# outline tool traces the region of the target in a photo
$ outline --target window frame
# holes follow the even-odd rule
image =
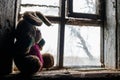
[[[104,65],[104,61],[103,56],[104,58],[103,51],[104,53],[103,48],[103,38],[102,38],[103,36],[103,27],[102,29],[103,25],[103,18],[104,18],[102,14],[104,10],[103,8],[105,7],[102,7],[102,10],[101,10],[99,15],[93,14],[88,14],[78,13],[74,13],[71,7],[70,8],[70,4],[73,5],[69,2],[72,1],[74,0],[71,0],[60,0],[60,9],[59,16],[48,16],[46,15],[47,18],[53,23],[58,23],[59,25],[58,42],[57,53],[58,51],[57,56],[57,62],[56,67],[61,68],[65,67],[63,65],[64,57],[63,59],[64,55],[64,42],[65,26],[66,24],[71,25],[78,25],[83,26],[81,25],[89,26],[87,25],[92,26],[101,26],[101,35],[100,35],[102,39],[101,38],[101,47],[102,47],[100,51],[102,52],[100,52],[101,54],[101,60],[103,61],[101,61]],[[68,10],[66,13],[66,6],[67,6],[67,10]],[[66,5],[66,1],[67,1],[67,4],[69,5]],[[80,19],[82,18],[87,18],[85,19]],[[67,12],[67,16],[66,18],[66,14]],[[103,0],[99,0],[101,1]],[[101,8],[101,5],[100,6]]]
[[[100,47],[101,47],[100,52],[101,56],[100,54],[101,60],[100,58],[101,62],[101,67],[104,67],[104,56],[103,51],[104,53],[103,49],[104,51],[103,46],[103,25],[104,15],[102,15],[104,11],[104,6],[103,4],[98,7],[100,7],[103,9],[100,11],[99,17],[97,17],[95,17],[99,15],[90,14],[76,13],[68,14],[67,18],[68,17],[67,19],[66,17],[66,13],[70,13],[68,12],[65,12],[66,10],[65,11],[66,5],[65,6],[66,1],[65,0],[61,0],[60,11],[61,20],[59,21],[61,21],[60,24],[60,32],[59,30],[60,34],[59,32],[60,35],[58,35],[59,37],[58,41],[59,40],[58,44],[59,42],[58,49],[58,62],[57,60],[58,64],[56,65],[60,68],[65,66],[63,66],[64,57],[63,59],[64,53],[64,40],[65,28],[65,24],[76,25],[83,25],[88,26],[86,25],[93,26],[100,26],[101,28],[101,36],[100,34],[101,38],[101,43]],[[94,17],[89,17],[86,19],[80,19],[82,18],[86,18],[87,16],[91,16],[91,15]],[[69,6],[70,6],[70,2],[69,1],[71,0],[66,0],[69,2],[67,2]],[[85,17],[78,17],[82,15],[85,15]],[[68,7],[67,6],[68,11],[70,10],[69,9],[70,7]],[[99,18],[100,16],[102,17],[100,18]]]

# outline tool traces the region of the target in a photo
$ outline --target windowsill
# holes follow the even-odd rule
[[[39,72],[36,76],[35,74],[36,77],[42,76],[40,77],[45,76],[43,77],[47,76],[52,77],[56,76],[55,77],[65,76],[68,77],[66,76],[70,77],[81,78],[97,78],[104,77],[102,78],[107,77],[119,77],[120,75],[120,71],[110,70],[98,70],[100,69],[96,70],[76,70],[66,69],[68,70],[64,69],[66,70],[58,70],[48,71],[44,71],[40,73]]]
[[[56,80],[60,78],[61,79],[67,80],[68,79],[73,79],[86,78],[84,79],[89,78],[119,78],[120,76],[120,71],[114,70],[104,70],[106,69],[98,70],[100,69],[96,70],[79,70],[65,69],[61,69],[59,70],[50,70],[39,72],[29,78],[32,78],[34,80],[44,80],[44,79],[48,80],[48,79],[52,80],[52,79]],[[21,77],[19,73],[14,73],[10,74],[7,78],[13,78],[11,79],[15,78],[17,78],[15,79],[26,77],[22,75],[21,74]]]

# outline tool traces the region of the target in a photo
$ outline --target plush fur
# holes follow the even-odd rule
[[[15,59],[15,65],[16,63],[18,70],[19,68],[19,72],[20,70],[22,74],[27,74],[27,75],[36,73],[38,70],[39,72],[39,70],[41,66],[41,64],[37,56],[29,55],[27,56],[16,58]]]
[[[14,60],[15,64],[19,70],[23,73],[28,74],[33,74],[37,72],[41,68],[41,64],[39,60],[36,56],[30,55],[29,52],[31,48],[34,44],[36,42],[35,39],[37,38],[37,42],[38,41],[40,40],[41,36],[37,36],[39,37],[38,39],[36,36],[36,26],[41,26],[43,21],[46,25],[50,26],[51,24],[50,22],[42,13],[38,12],[33,12],[27,11],[29,12],[25,12],[20,20],[17,25],[17,27],[15,31],[15,39],[16,37],[15,46],[14,48],[15,50]],[[38,32],[37,34],[40,35],[38,34],[42,34]]]
[[[40,12],[37,11],[36,14],[47,26],[51,26],[51,22]]]
[[[54,58],[52,54],[48,53],[46,53],[42,54],[42,55],[44,63],[43,64],[43,68],[50,68],[54,66]]]

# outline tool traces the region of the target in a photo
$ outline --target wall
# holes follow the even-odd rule
[[[114,10],[116,10],[113,3],[115,3],[115,0],[106,0],[106,19],[104,27],[104,57],[105,67],[111,69],[115,69],[116,67],[116,15],[115,17],[116,11]]]
[[[12,69],[12,62],[13,52],[12,52],[14,40],[14,35],[13,37],[14,31],[16,18],[15,14],[16,16],[16,6],[17,0],[0,0],[0,75],[11,73]]]

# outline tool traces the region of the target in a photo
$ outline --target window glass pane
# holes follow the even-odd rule
[[[21,13],[25,12],[26,11],[39,11],[43,13],[45,15],[58,16],[59,8],[59,0],[22,0],[21,4],[33,4],[31,5],[21,6]]]
[[[76,26],[66,25],[65,30],[65,37],[64,52],[64,66],[71,66],[75,67],[82,66],[99,66],[101,65],[100,60],[100,27],[91,27],[85,26],[87,27],[83,26],[82,27]]]
[[[59,6],[59,0],[22,0],[21,3],[24,4],[33,4],[46,5],[50,5]]]
[[[56,65],[57,52],[57,48],[58,34],[58,24],[51,24],[54,25],[49,27],[43,24],[41,27],[38,28],[42,31],[41,32],[42,36],[45,41],[45,44],[41,52],[42,54],[45,53],[49,53],[53,55],[54,56],[54,60],[55,64],[53,65]]]
[[[73,0],[73,12],[83,13],[87,13],[96,14],[96,1],[98,0]]]

